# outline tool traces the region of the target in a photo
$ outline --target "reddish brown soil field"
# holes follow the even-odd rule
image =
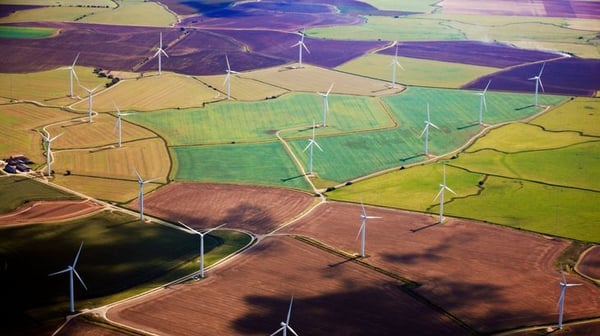
[[[286,316],[291,296],[294,296],[290,325],[300,335],[464,335],[468,332],[462,329],[447,317],[411,297],[398,287],[402,284],[381,274],[289,237],[268,237],[246,253],[210,272],[205,280],[171,287],[134,301],[116,306],[108,311],[108,317],[114,321],[162,335],[267,335],[277,330]]]
[[[129,335],[129,334],[104,326],[94,324],[83,319],[79,317],[70,321],[58,334],[62,336],[74,335],[81,336],[118,336]]]
[[[589,277],[600,281],[600,246],[595,246],[588,250],[585,254],[577,266],[577,271]]]
[[[78,200],[76,201],[38,201],[27,204],[9,213],[0,215],[0,225],[22,224],[48,222],[64,220],[87,215],[103,208],[100,204],[86,200]]]
[[[416,291],[421,294],[481,332],[500,330],[526,325],[552,323],[558,319],[556,305],[559,294],[560,275],[553,266],[554,260],[568,245],[567,241],[546,239],[539,235],[463,220],[452,219],[442,225],[432,225],[437,219],[430,216],[386,209],[367,207],[367,215],[383,217],[367,222],[366,262],[407,277],[422,284]],[[360,242],[355,240],[360,224],[360,206],[340,203],[328,203],[318,207],[313,213],[287,228],[285,232],[310,236],[331,246],[354,253],[360,250]],[[569,282],[584,283],[581,287],[570,288],[566,296],[564,319],[569,320],[600,315],[600,289],[587,282],[572,276],[566,276]]]
[[[315,197],[307,193],[277,188],[220,184],[182,183],[173,183],[148,195],[144,199],[144,205],[145,213],[173,221],[179,221],[196,228],[208,228],[227,223],[227,227],[247,230],[257,234],[263,234],[296,217],[306,210],[315,201]],[[130,204],[133,209],[138,209],[137,199]]]

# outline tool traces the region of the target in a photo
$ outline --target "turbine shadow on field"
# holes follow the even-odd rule
[[[302,178],[305,176],[303,175],[299,175],[295,176],[286,178],[282,178],[281,181],[283,182],[287,182],[291,180],[293,180],[298,178]]]
[[[435,223],[427,224],[425,225],[414,229],[410,229],[411,232],[415,233],[438,225],[442,223],[437,222],[433,222]]]
[[[418,158],[422,156],[424,156],[424,154],[420,153],[407,157],[401,158],[400,157],[399,161],[403,162],[411,160]]]
[[[459,126],[458,125],[457,130],[462,130],[473,127],[478,126],[479,126],[479,122],[475,121],[476,122],[473,122],[463,126]]]
[[[519,107],[515,108],[515,111],[519,111],[524,110],[529,108],[533,108],[536,106],[532,104],[531,105],[523,106],[524,107]]]

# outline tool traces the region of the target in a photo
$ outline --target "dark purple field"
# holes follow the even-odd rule
[[[4,17],[9,15],[16,11],[26,10],[31,9],[39,8],[43,6],[25,5],[4,5],[0,4],[0,17]]]
[[[560,54],[535,50],[519,49],[506,44],[490,42],[470,41],[428,41],[424,42],[399,42],[398,55],[406,57],[416,58],[475,65],[502,68],[527,63],[552,59],[562,56]],[[394,55],[396,47],[383,50],[379,53],[389,55]]]
[[[593,96],[597,90],[600,90],[600,60],[584,59],[573,57],[547,62],[541,77],[542,83],[546,93],[553,94],[581,96]],[[464,86],[465,89],[480,89],[485,86],[490,78],[492,81],[491,88],[494,90],[520,92],[529,92],[533,93],[535,88],[535,81],[527,79],[539,74],[543,63],[536,63],[513,68],[480,78]],[[543,93],[540,88],[540,94]]]

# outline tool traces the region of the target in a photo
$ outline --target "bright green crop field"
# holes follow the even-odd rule
[[[24,39],[41,38],[50,36],[54,34],[57,30],[53,28],[26,27],[25,27],[1,26],[0,29],[0,38],[11,38]]]

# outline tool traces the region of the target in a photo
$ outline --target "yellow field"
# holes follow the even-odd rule
[[[219,100],[216,96],[217,92],[191,77],[187,76],[169,73],[163,73],[162,76],[146,76],[139,79],[132,79],[124,80],[99,94],[94,96],[93,101],[93,110],[101,112],[111,112],[116,111],[112,102],[116,103],[122,112],[127,110],[146,111],[180,107],[181,108],[198,107],[203,105],[203,103]],[[86,99],[72,106],[74,108],[87,111],[88,101]]]
[[[99,8],[71,7],[43,7],[45,8],[28,9],[30,10],[18,11],[8,16],[0,18],[0,23],[32,22],[53,21],[74,21],[77,19],[95,12],[109,10],[111,9]]]
[[[242,77],[252,79],[283,88],[289,91],[320,92],[326,92],[333,81],[335,84],[331,92],[337,94],[361,95],[366,96],[377,96],[397,93],[403,90],[402,86],[395,89],[390,89],[387,82],[380,80],[372,79],[317,67],[307,65],[303,68],[297,69],[293,69],[282,67],[278,67],[244,73]],[[389,62],[381,64],[385,68]]]
[[[128,203],[138,197],[138,186],[137,182],[124,180],[92,177],[71,175],[67,176],[57,173],[54,178],[53,182],[64,187],[75,190],[93,198],[98,199],[121,203]],[[145,194],[161,186],[159,183],[149,183],[144,186]]]
[[[58,6],[65,7],[81,5],[84,2],[80,0],[3,0],[0,2],[4,5],[27,5],[50,6]],[[115,3],[110,0],[86,0],[84,5],[102,6],[106,6],[115,7]]]
[[[119,1],[119,7],[115,9],[100,11],[82,19],[81,22],[92,23],[123,25],[150,26],[170,26],[177,22],[176,16],[169,12],[162,6],[155,2],[146,2],[146,0],[127,0],[123,1]]]
[[[231,97],[236,100],[243,101],[253,101],[262,100],[268,97],[277,96],[289,92],[288,90],[269,83],[265,83],[249,77],[246,73],[238,75],[232,75],[230,80],[231,82]],[[220,100],[226,99],[227,91],[226,87],[224,83],[225,75],[216,75],[214,76],[196,76],[199,80],[216,89],[217,99]]]
[[[63,135],[55,140],[52,144],[53,150],[70,149],[97,149],[103,147],[115,145],[118,143],[118,132],[115,127],[117,118],[112,115],[103,113],[94,117],[92,123],[88,122],[87,115],[58,124],[47,127],[52,136],[63,132]],[[127,147],[129,141],[152,138],[157,136],[149,130],[127,122],[127,115],[122,118],[122,146]]]
[[[404,69],[397,69],[396,76],[396,82],[409,85],[451,88],[458,88],[467,83],[477,78],[497,71],[499,69],[494,68],[426,60],[410,58],[398,57],[398,60]],[[389,65],[394,57],[378,54],[369,54],[346,63],[336,68],[337,70],[364,76],[372,77],[391,82],[392,74],[392,70]]]
[[[77,102],[77,99],[68,97],[69,91],[69,72],[67,69],[58,69],[40,72],[21,74],[8,74],[4,73],[0,74],[0,94],[6,98],[17,100],[33,100],[45,105],[56,106],[65,106]],[[105,78],[100,78],[92,72],[92,68],[75,66],[75,70],[82,85],[91,88],[101,85],[109,81]],[[87,93],[77,84],[77,80],[73,78],[73,90],[75,96],[83,97],[87,97]],[[73,58],[77,55],[74,51]]]
[[[55,161],[52,164],[52,168],[58,174],[64,174],[65,170],[70,170],[72,174],[104,178],[115,178],[129,180],[136,180],[135,169],[139,172],[143,179],[160,178],[155,182],[165,183],[170,169],[170,162],[167,148],[162,140],[158,138],[151,138],[153,139],[142,140],[129,143],[121,148],[113,148],[95,151],[85,150],[72,150],[58,151],[54,152]],[[75,190],[81,190],[76,187]],[[105,199],[108,197],[100,197]]]
[[[25,155],[38,164],[45,162],[45,157],[43,154],[42,141],[40,135],[36,130],[46,124],[61,120],[67,120],[73,117],[73,114],[62,111],[58,109],[48,108],[43,108],[30,104],[11,104],[9,105],[0,105],[0,137],[3,139],[0,142],[0,158],[4,158],[16,154],[21,154]]]

